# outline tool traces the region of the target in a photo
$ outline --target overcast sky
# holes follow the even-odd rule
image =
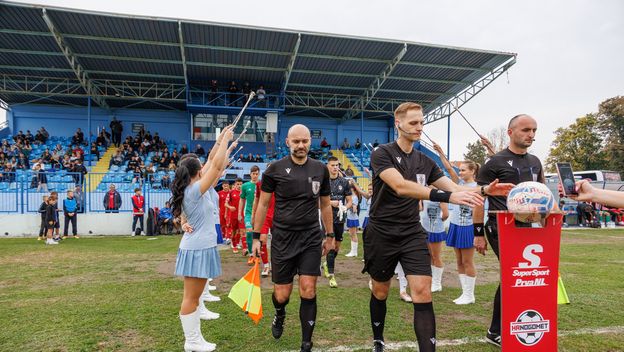
[[[624,1],[613,0],[589,1],[574,0],[544,1],[391,1],[292,1],[201,1],[181,0],[171,1],[123,0],[92,1],[68,0],[38,0],[39,4],[121,13],[191,19],[385,38],[518,53],[517,62],[506,76],[502,76],[463,107],[462,111],[478,129],[485,133],[492,128],[506,124],[509,118],[519,113],[528,113],[538,120],[538,132],[533,152],[545,160],[555,128],[569,125],[578,117],[597,110],[597,105],[606,98],[624,94]],[[467,143],[475,140],[475,136],[456,113],[451,119],[451,159],[461,159]],[[446,148],[446,120],[425,126],[427,133]]]

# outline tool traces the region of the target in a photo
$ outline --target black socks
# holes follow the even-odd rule
[[[289,299],[288,299],[283,303],[279,303],[276,298],[274,294],[272,296],[272,301],[276,311],[276,315],[279,316],[285,316],[286,312],[285,308],[288,303],[289,303]]]
[[[337,254],[337,252],[333,249],[327,253],[327,263],[328,271],[330,274],[334,274],[335,268],[335,261]]]
[[[371,296],[369,305],[370,311],[371,325],[373,332],[373,339],[383,341],[384,339],[383,335],[385,322],[385,318],[387,309],[386,304],[386,300],[378,300],[371,292]]]
[[[302,342],[311,342],[313,332],[316,322],[317,308],[316,297],[308,299],[301,297],[301,300],[299,313],[301,325],[302,335]]]
[[[436,328],[434,311],[432,302],[426,303],[413,303],[414,309],[414,328],[419,346],[419,351],[424,352],[435,351],[436,341]]]

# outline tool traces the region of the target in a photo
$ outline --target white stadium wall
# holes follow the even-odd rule
[[[78,214],[77,223],[78,233],[80,236],[93,235],[131,235],[132,213],[91,213],[89,214]],[[38,235],[41,218],[39,214],[2,214],[0,217],[0,237],[35,237]],[[63,215],[61,212],[61,234],[64,226]],[[71,228],[68,232],[71,234]]]

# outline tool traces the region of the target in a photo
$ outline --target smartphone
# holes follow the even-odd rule
[[[556,163],[556,167],[560,182],[562,186],[563,194],[565,197],[572,195],[578,195],[575,186],[575,180],[572,168],[570,162],[563,162],[561,163]]]

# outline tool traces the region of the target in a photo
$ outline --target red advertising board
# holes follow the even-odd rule
[[[557,292],[562,214],[552,214],[547,218],[543,227],[517,227],[512,213],[497,213],[499,241],[501,274],[502,352],[531,351],[548,352],[557,351]]]

